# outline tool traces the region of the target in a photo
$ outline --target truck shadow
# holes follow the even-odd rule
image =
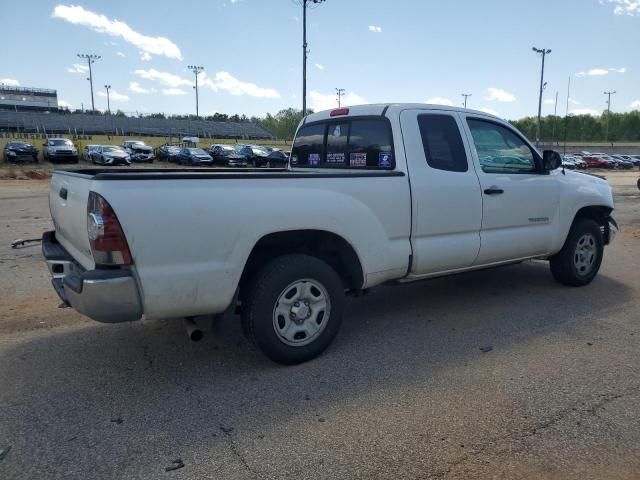
[[[515,349],[536,337],[559,334],[580,338],[590,329],[597,329],[599,317],[625,303],[631,295],[628,287],[602,274],[590,286],[580,289],[563,287],[552,281],[546,264],[535,262],[400,286],[381,287],[364,296],[348,300],[343,328],[329,351],[314,361],[294,367],[282,367],[271,363],[243,339],[238,322],[228,321],[214,327],[199,344],[188,341],[181,321],[151,321],[118,325],[91,324],[34,335],[0,354],[1,365],[11,365],[12,371],[0,397],[6,408],[0,426],[8,440],[18,446],[13,465],[38,469],[38,455],[29,456],[40,448],[54,451],[58,459],[72,458],[79,470],[95,468],[95,448],[101,448],[101,458],[117,458],[140,442],[166,446],[168,435],[172,445],[194,446],[194,438],[226,435],[220,429],[249,429],[257,435],[283,423],[312,418],[319,409],[339,408],[339,402],[352,401],[378,388],[411,388],[443,369],[454,368],[482,357],[480,348]],[[76,438],[79,445],[70,451],[63,442]],[[20,444],[29,451],[19,454]]]

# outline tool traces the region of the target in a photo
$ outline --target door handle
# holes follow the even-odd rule
[[[59,193],[59,197],[63,199],[63,200],[67,200],[68,192],[67,188],[64,188],[64,187],[60,189]]]
[[[497,187],[491,187],[484,190],[484,194],[489,195],[494,195],[503,194],[504,192],[504,190]]]

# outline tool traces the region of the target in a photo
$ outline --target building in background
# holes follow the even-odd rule
[[[57,90],[34,88],[18,86],[9,86],[0,84],[0,109],[5,109],[17,111],[58,111],[58,105]]]

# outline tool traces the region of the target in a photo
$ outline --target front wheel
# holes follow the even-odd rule
[[[248,338],[268,357],[275,362],[288,365],[301,363],[312,359],[321,354],[331,344],[339,329],[343,313],[344,297],[342,282],[337,273],[325,262],[315,257],[298,254],[292,254],[276,258],[261,269],[254,277],[247,287],[242,304],[242,319],[243,329]]]
[[[582,219],[576,221],[572,227],[561,251],[557,254],[550,258],[550,266],[552,274],[558,282],[571,286],[583,286],[588,284],[594,279],[598,272],[602,261],[604,248],[602,235],[600,227],[593,219]]]

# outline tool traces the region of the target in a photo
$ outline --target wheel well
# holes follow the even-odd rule
[[[580,219],[590,219],[596,221],[600,226],[605,245],[609,243],[609,225],[608,218],[613,210],[612,208],[605,206],[589,206],[581,208],[576,214],[572,226]]]
[[[363,270],[359,259],[353,247],[343,238],[330,232],[318,230],[296,230],[269,234],[261,238],[254,247],[245,265],[240,282],[240,290],[261,267],[274,258],[285,254],[298,253],[314,256],[327,262],[340,276],[346,290],[358,291],[362,288],[364,281]]]

